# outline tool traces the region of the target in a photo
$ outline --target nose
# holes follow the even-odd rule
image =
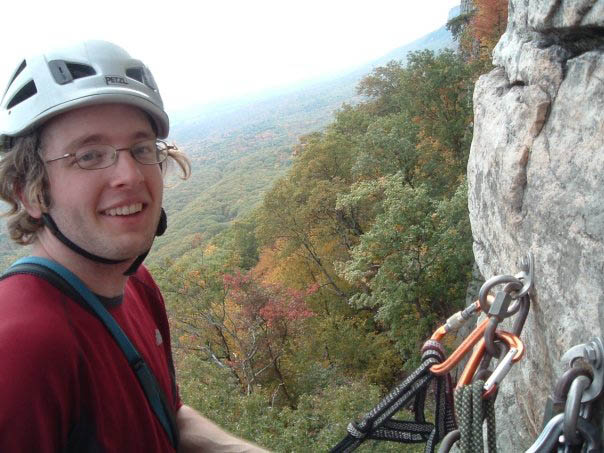
[[[116,161],[112,170],[112,185],[117,186],[133,186],[145,180],[144,177],[141,166],[132,156],[128,149],[121,149],[117,151]]]

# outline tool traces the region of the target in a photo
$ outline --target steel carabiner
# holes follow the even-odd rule
[[[530,309],[531,300],[528,294],[519,299],[520,306],[519,310],[516,315],[511,332],[516,336],[520,336],[523,329],[529,313]]]
[[[522,288],[522,281],[511,275],[497,275],[487,280],[482,286],[479,291],[479,298],[478,298],[481,308],[484,313],[489,313],[490,307],[487,303],[487,297],[491,289],[498,285],[503,284],[514,283],[520,288]],[[513,315],[519,308],[519,304],[514,304],[506,310],[506,314],[503,315],[504,318]]]
[[[564,414],[558,414],[549,421],[537,439],[524,453],[550,453],[555,446],[560,442],[563,431],[563,420]],[[601,441],[599,429],[580,416],[577,420],[577,430],[581,435],[586,444],[585,453],[601,453]]]
[[[498,294],[489,311],[490,322],[485,332],[486,345],[488,353],[492,356],[496,356],[498,352],[494,342],[495,338],[494,333],[500,323],[505,317],[510,316],[510,310],[502,316],[500,310],[506,311],[505,305],[501,307],[496,307],[496,301],[500,298]],[[516,303],[516,307],[514,313],[516,315],[511,332],[517,336],[520,336],[529,313],[530,307],[530,296],[526,295],[518,299]],[[514,287],[519,287],[516,283],[512,282],[507,284],[502,291],[507,294],[513,291]]]
[[[451,431],[442,439],[441,444],[439,448],[438,453],[449,453],[454,444],[461,438],[461,434],[459,429]]]
[[[577,423],[581,406],[581,402],[583,393],[591,384],[592,380],[584,376],[578,376],[572,383],[569,390],[565,406],[563,422],[563,429],[565,440],[568,444],[575,445],[580,444],[581,440],[577,435]]]
[[[563,418],[564,414],[559,414],[551,418],[535,441],[524,453],[550,453],[559,442],[559,438],[562,433]]]

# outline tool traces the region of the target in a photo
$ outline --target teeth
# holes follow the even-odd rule
[[[136,213],[142,211],[142,203],[135,203],[128,206],[122,206],[115,208],[109,209],[104,212],[105,215],[113,216],[120,215],[128,215]]]

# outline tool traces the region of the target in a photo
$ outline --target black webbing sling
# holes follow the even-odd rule
[[[368,439],[392,441],[404,443],[426,443],[425,453],[433,453],[437,445],[447,433],[457,428],[453,412],[452,391],[452,383],[449,375],[441,376],[435,376],[430,372],[430,368],[444,360],[444,352],[438,343],[429,341],[424,345],[421,365],[409,376],[386,396],[377,406],[364,416],[360,422],[353,422],[348,425],[348,435],[329,451],[333,453],[345,453],[353,451],[363,442]],[[429,385],[435,379],[435,397],[436,403],[434,424],[425,421],[424,410],[426,395]],[[392,418],[400,409],[407,406],[413,400],[414,421],[400,421]]]
[[[103,323],[126,357],[141,386],[152,409],[166,433],[173,447],[177,450],[178,444],[178,433],[174,414],[169,405],[166,398],[150,368],[124,332],[99,300],[84,284],[78,277],[58,263],[39,257],[25,257],[15,262],[1,277],[3,279],[16,274],[30,274],[44,279],[68,296],[88,309]]]

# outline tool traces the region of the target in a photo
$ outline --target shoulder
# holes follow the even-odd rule
[[[17,274],[0,280],[0,318],[7,321],[38,323],[41,327],[56,321],[57,318],[64,318],[65,307],[67,302],[67,297],[59,290],[42,278],[27,274]],[[1,323],[0,327],[5,327],[5,323]]]
[[[154,317],[165,318],[165,305],[164,300],[159,288],[150,273],[145,267],[141,265],[135,274],[129,278],[125,289],[125,296],[126,298],[135,300],[147,307],[148,310],[153,313]]]
[[[163,297],[159,288],[147,268],[141,265],[135,274],[131,276],[128,280],[125,291],[126,296],[142,300],[153,311],[160,309],[161,311],[165,310],[165,305]]]
[[[138,289],[142,289],[148,292],[157,297],[157,296],[161,297],[160,291],[156,283],[148,270],[145,266],[141,265],[138,269],[137,272],[128,279],[128,285],[129,285]]]
[[[73,385],[81,353],[70,323],[70,316],[66,310],[66,305],[70,303],[63,294],[48,283],[31,275],[16,275],[0,281],[0,353],[3,369],[0,379],[0,404],[3,408],[10,407],[12,403],[18,405],[23,403],[23,396],[47,398],[50,394],[67,396]],[[42,396],[45,391],[48,396]]]
[[[60,351],[66,352],[73,346],[74,340],[70,325],[69,304],[72,303],[63,293],[44,280],[34,276],[25,274],[11,276],[0,281],[0,317],[3,321],[0,325],[0,349],[5,351],[16,348],[22,356],[23,353],[37,354],[43,352],[47,356],[49,352]]]
[[[46,281],[31,275],[14,275],[0,281],[0,356],[2,360],[2,371],[0,375],[0,431],[11,432],[10,436],[0,436],[0,451],[58,451],[67,436],[71,417],[79,396],[80,382],[78,376],[81,364],[82,352],[72,328],[74,322],[72,308],[74,303]]]

